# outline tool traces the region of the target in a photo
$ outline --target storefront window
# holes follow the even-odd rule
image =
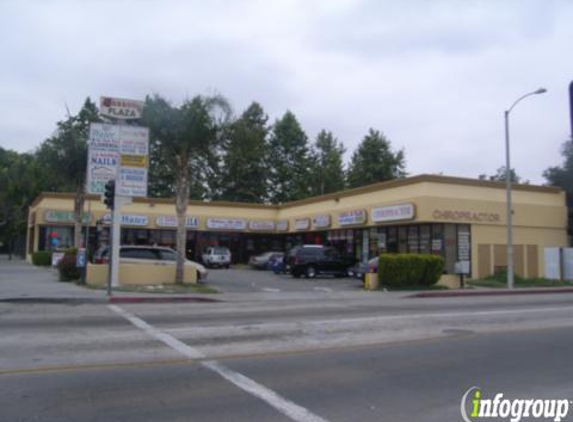
[[[363,236],[362,245],[362,253],[360,257],[361,261],[365,262],[366,261],[370,258],[369,255],[370,235],[369,229],[366,229],[362,231]]]
[[[389,227],[387,233],[387,252],[390,253],[397,253],[398,251],[397,231],[397,227]]]
[[[385,228],[378,228],[377,247],[377,255],[379,255],[388,251],[387,246],[387,232]]]
[[[457,225],[457,239],[458,261],[466,261],[471,262],[471,246],[470,225]]]
[[[420,227],[420,245],[419,252],[423,254],[429,254],[431,253],[430,249],[431,237],[431,226],[427,225],[423,225],[421,226]]]
[[[419,251],[419,237],[418,226],[409,226],[408,231],[408,249],[409,253],[418,253]]]
[[[457,235],[456,226],[452,224],[446,224],[444,228],[445,256],[445,269],[448,274],[454,274],[455,263],[457,260]]]
[[[431,228],[431,254],[443,255],[443,224],[433,224]]]
[[[404,226],[402,226],[398,228],[398,252],[401,253],[408,253],[408,227]]]
[[[65,249],[73,246],[74,228],[69,226],[41,226],[40,229],[39,250],[52,251]]]

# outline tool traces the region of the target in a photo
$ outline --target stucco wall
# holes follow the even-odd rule
[[[135,264],[121,263],[119,271],[119,281],[120,285],[147,285],[170,284],[174,283],[175,277],[175,264]],[[86,280],[88,284],[99,285],[103,285],[107,283],[109,269],[107,264],[93,264],[89,263],[87,269]],[[196,269],[185,266],[184,273],[184,283],[197,283]]]

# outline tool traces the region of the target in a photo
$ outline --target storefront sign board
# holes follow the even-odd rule
[[[313,226],[316,228],[326,228],[330,226],[331,224],[331,217],[328,213],[323,215],[317,215],[313,217]]]
[[[226,230],[242,230],[246,229],[247,225],[246,220],[242,219],[236,219],[214,218],[208,218],[206,224],[207,228],[213,229]]]
[[[178,224],[178,220],[176,216],[161,215],[156,218],[156,225],[159,227],[172,228],[176,228]],[[192,216],[186,216],[186,228],[197,228],[199,225],[199,218]]]
[[[73,211],[55,210],[47,210],[44,215],[44,220],[49,223],[75,223],[75,214]],[[91,220],[91,214],[85,211],[82,215],[82,223],[89,223]]]
[[[289,224],[288,220],[281,220],[276,223],[276,230],[279,231],[287,231],[289,226]]]
[[[371,215],[372,221],[376,223],[385,222],[399,221],[404,220],[410,220],[414,218],[415,214],[415,208],[414,204],[409,203],[407,204],[403,204],[388,206],[373,207],[371,211]]]
[[[274,231],[275,229],[275,225],[274,221],[266,220],[253,220],[249,222],[249,226],[250,230],[257,231]]]
[[[338,222],[340,226],[344,226],[362,224],[366,223],[366,210],[360,209],[358,210],[353,210],[344,212],[339,214],[338,218]]]
[[[120,224],[123,226],[135,226],[144,227],[148,225],[148,218],[146,215],[130,214],[122,214]],[[103,217],[103,224],[111,224],[111,213],[106,213]]]
[[[310,227],[310,220],[309,218],[306,218],[302,219],[296,219],[295,222],[295,230],[308,230]]]

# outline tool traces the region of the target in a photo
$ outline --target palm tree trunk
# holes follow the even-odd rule
[[[183,171],[178,171],[179,175],[176,182],[176,210],[178,222],[177,227],[176,244],[177,254],[175,280],[175,284],[183,284],[184,280],[184,268],[186,244],[186,213],[189,200],[189,180],[186,167]]]

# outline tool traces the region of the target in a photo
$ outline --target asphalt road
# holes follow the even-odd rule
[[[316,278],[310,279],[303,277],[297,279],[288,274],[275,274],[271,271],[247,269],[226,269],[210,268],[207,284],[221,291],[228,292],[304,292],[321,291],[325,292],[336,291],[356,291],[362,288],[362,281],[358,279],[349,277],[339,278],[329,275],[318,275]]]
[[[316,421],[460,421],[460,399],[471,386],[481,386],[484,396],[493,397],[497,392],[513,398],[573,398],[573,294],[503,297],[410,299],[403,295],[346,291],[297,291],[253,295],[228,295],[229,300],[217,303],[151,304],[79,304],[56,300],[52,304],[0,302],[0,421]],[[12,280],[26,280],[26,266],[16,270],[0,271],[0,291],[9,283],[10,294],[18,294],[18,286]],[[59,296],[66,287],[56,284]],[[43,295],[50,294],[48,281]],[[31,272],[30,279],[42,274]]]

